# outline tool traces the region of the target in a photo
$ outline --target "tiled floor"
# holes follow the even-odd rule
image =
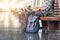
[[[60,33],[52,32],[46,33],[48,32],[44,33],[41,34],[41,32],[37,33],[23,33],[25,32],[21,33],[20,31],[5,31],[1,30],[0,33],[0,40],[60,40]]]

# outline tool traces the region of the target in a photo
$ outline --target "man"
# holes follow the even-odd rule
[[[29,5],[26,10],[28,11],[32,11],[31,6],[32,5]]]
[[[43,5],[41,6],[41,8],[39,8],[39,10],[35,10],[34,12],[36,13],[33,15],[32,20],[33,20],[33,18],[35,18],[38,19],[39,16],[42,16],[42,12],[40,10],[46,11],[45,12],[48,12],[54,10],[52,8],[53,8],[53,0],[47,0],[43,3]],[[38,26],[34,26],[34,27],[38,27],[39,25],[38,24],[39,24],[39,21],[38,24],[37,24]],[[28,19],[31,17],[29,16]],[[34,32],[34,31],[31,31]],[[34,16],[36,16],[34,17]],[[29,24],[29,25],[31,25]],[[33,12],[32,12],[33,13]],[[32,15],[32,14],[31,15]],[[36,17],[37,17],[37,18]],[[28,20],[29,21],[29,20]],[[35,20],[34,20],[35,21]],[[36,23],[35,23],[36,24]],[[27,26],[28,27],[28,26]],[[35,30],[35,29],[34,29]],[[36,31],[35,31],[36,32]]]
[[[31,13],[32,11],[31,7],[32,8],[30,4],[26,9],[26,11],[25,12],[28,17]]]

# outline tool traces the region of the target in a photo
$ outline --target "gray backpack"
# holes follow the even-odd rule
[[[28,18],[26,29],[26,32],[38,32],[40,24],[39,26],[39,23],[38,16],[36,16],[30,15]]]

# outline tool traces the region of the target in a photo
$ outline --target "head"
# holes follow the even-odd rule
[[[23,7],[22,9],[21,7],[21,11],[24,11]]]
[[[24,11],[23,8],[19,8],[19,9],[21,12]]]
[[[28,8],[31,9],[31,5],[29,5]]]
[[[13,9],[16,11],[17,11],[17,8]]]

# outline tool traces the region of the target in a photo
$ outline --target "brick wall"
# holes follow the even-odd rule
[[[54,14],[58,14],[57,15],[59,14],[60,16],[60,10],[58,0],[54,0]]]

